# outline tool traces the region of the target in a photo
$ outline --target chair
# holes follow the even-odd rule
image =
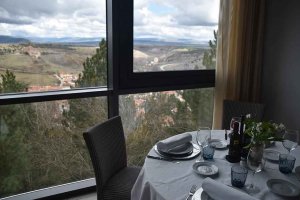
[[[96,125],[82,134],[86,143],[92,162],[95,174],[97,191],[97,199],[100,200],[125,200],[131,198],[131,190],[137,178],[140,171],[140,167],[128,167],[124,132],[120,116],[112,118],[105,122],[101,124]]]
[[[242,115],[251,114],[251,118],[252,117],[257,120],[261,121],[263,117],[264,111],[264,106],[263,104],[253,103],[242,102],[238,101],[228,100],[224,100],[223,103],[223,114],[222,125],[222,129],[226,129],[229,130],[230,128],[230,122],[233,116],[234,117],[239,117]]]

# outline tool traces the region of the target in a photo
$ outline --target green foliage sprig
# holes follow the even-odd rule
[[[244,133],[250,136],[251,138],[251,143],[244,148],[248,148],[255,145],[262,144],[266,142],[277,141],[281,141],[284,139],[276,134],[276,133],[280,133],[284,131],[285,131],[285,127],[282,123],[278,124],[271,121],[257,121],[251,118],[246,118],[245,123],[246,128]]]

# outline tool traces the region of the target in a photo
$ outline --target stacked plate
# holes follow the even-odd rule
[[[184,160],[191,159],[195,157],[200,154],[200,150],[199,146],[191,142],[188,142],[181,145],[175,147],[171,149],[159,149],[157,145],[154,146],[154,150],[155,150],[157,154],[163,157],[171,158],[175,160]]]

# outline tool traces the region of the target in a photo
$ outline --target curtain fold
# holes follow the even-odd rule
[[[223,100],[226,99],[250,102],[260,102],[261,75],[262,71],[263,28],[264,22],[265,0],[220,0],[220,9],[218,35],[217,57],[215,94],[214,111],[213,128],[219,129],[221,126],[223,106]]]

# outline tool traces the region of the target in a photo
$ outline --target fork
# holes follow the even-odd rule
[[[197,186],[196,185],[192,185],[192,186],[186,199],[186,200],[190,200],[192,196],[193,196],[196,191]]]

